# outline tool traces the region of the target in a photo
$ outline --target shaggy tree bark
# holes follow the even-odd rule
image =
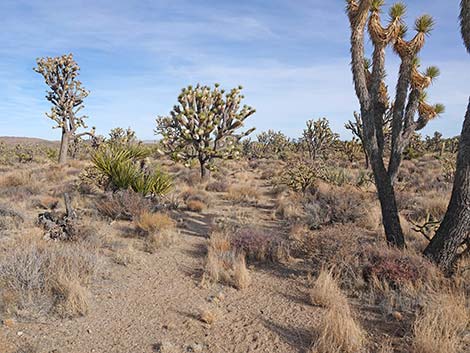
[[[427,256],[439,266],[445,272],[449,274],[452,272],[455,263],[459,256],[459,250],[470,237],[470,103],[469,103],[461,135],[458,155],[456,172],[451,199],[445,216],[437,232],[424,252]]]
[[[466,243],[468,253],[470,245],[469,241],[470,235],[470,100],[469,102],[460,139],[455,178],[451,199],[445,216],[437,232],[424,252],[427,256],[439,266],[442,270],[448,274],[452,273],[454,266],[459,257],[459,249]],[[461,0],[461,13],[460,15],[462,36],[468,51],[470,51],[470,0]]]
[[[409,144],[414,132],[422,128],[444,108],[440,105],[430,106],[424,100],[424,93],[438,73],[438,68],[428,68],[424,75],[418,71],[417,55],[424,45],[425,37],[430,31],[433,25],[433,19],[426,15],[419,17],[415,22],[416,35],[409,42],[403,39],[406,29],[402,21],[405,11],[404,3],[398,3],[392,6],[389,13],[390,19],[386,27],[382,27],[380,15],[383,2],[368,0],[348,0],[347,12],[350,21],[352,70],[355,88],[361,109],[363,143],[370,161],[381,206],[383,223],[387,240],[390,244],[402,248],[406,245],[400,223],[393,185],[401,163],[403,151]],[[394,103],[390,103],[387,87],[383,80],[386,75],[385,66],[386,47],[393,45],[395,52],[400,56],[401,64]],[[387,168],[385,163],[387,159],[384,152],[387,143],[384,132],[384,126],[388,116],[387,112],[392,111],[392,122],[391,154]],[[372,63],[365,59],[364,40],[366,24],[373,47]],[[418,120],[414,118],[419,113]]]
[[[392,184],[385,168],[381,154],[376,132],[376,125],[373,105],[377,100],[371,97],[367,83],[366,73],[364,67],[365,58],[364,39],[365,28],[367,23],[368,16],[372,1],[370,0],[363,0],[358,3],[354,2],[350,2],[348,12],[351,25],[351,54],[352,62],[351,64],[356,94],[359,100],[361,108],[361,116],[363,120],[363,132],[364,144],[368,154],[372,168],[380,202],[385,233],[388,242],[398,247],[404,247],[404,237],[401,227]]]

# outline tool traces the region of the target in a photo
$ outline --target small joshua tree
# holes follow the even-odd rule
[[[137,138],[136,133],[129,127],[125,129],[119,127],[111,129],[109,133],[109,139],[107,140],[107,144],[114,145],[124,146],[123,147],[136,145],[142,143]]]
[[[51,119],[58,124],[53,128],[60,128],[62,131],[61,143],[59,155],[59,164],[66,164],[69,145],[72,140],[77,139],[85,135],[94,136],[94,127],[90,132],[76,133],[78,128],[87,128],[85,122],[86,116],[78,116],[78,113],[84,108],[83,101],[89,95],[89,91],[84,88],[78,78],[80,69],[78,65],[75,61],[72,54],[55,57],[37,58],[37,67],[33,70],[42,75],[46,83],[50,89],[47,93],[46,98],[52,105],[51,112],[45,114]]]
[[[279,131],[279,132],[270,129],[270,130],[260,133],[257,137],[257,141],[253,143],[260,149],[259,157],[266,158],[283,158],[288,150],[292,143],[286,135]]]
[[[338,140],[340,136],[332,131],[329,125],[329,121],[325,118],[321,118],[316,121],[310,120],[306,122],[307,127],[304,129],[303,134],[302,141],[306,148],[308,152],[310,159],[314,160],[318,157],[325,158]]]
[[[173,159],[183,161],[189,165],[190,161],[195,159],[199,161],[201,178],[205,178],[207,174],[207,169],[212,167],[211,162],[217,158],[229,159],[238,157],[240,153],[238,141],[253,132],[254,128],[239,134],[235,132],[242,127],[246,119],[255,113],[254,109],[246,105],[240,107],[241,102],[244,97],[241,93],[242,86],[233,89],[227,93],[216,84],[214,88],[199,85],[195,87],[189,86],[183,89],[178,98],[178,105],[175,105],[169,116],[156,118],[157,126],[155,132],[163,136],[162,144],[165,151],[171,155]]]
[[[403,248],[405,243],[399,217],[395,195],[394,184],[402,159],[402,155],[415,131],[422,129],[431,120],[444,111],[442,105],[430,105],[425,100],[425,92],[439,72],[437,68],[431,66],[423,74],[419,70],[418,55],[425,43],[425,39],[432,29],[434,22],[430,16],[424,15],[418,18],[415,23],[416,34],[409,42],[405,38],[407,29],[403,22],[406,7],[401,1],[390,8],[388,25],[382,27],[381,12],[384,0],[347,0],[347,12],[350,23],[351,35],[350,39],[351,45],[352,70],[355,89],[361,109],[363,140],[374,176],[382,211],[382,218],[387,240],[391,244]],[[394,101],[390,103],[387,88],[383,80],[386,75],[385,67],[386,49],[391,45],[401,61]],[[390,158],[385,158],[385,137],[383,131],[384,120],[388,109],[391,109],[391,135]],[[368,65],[365,56],[365,33],[367,27],[373,50],[371,65]]]

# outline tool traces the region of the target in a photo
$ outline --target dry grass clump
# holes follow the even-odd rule
[[[344,295],[339,287],[337,282],[334,277],[332,271],[322,270],[315,281],[309,293],[310,300],[311,304],[321,306],[327,308],[331,308],[337,305],[345,305],[348,303],[342,303],[345,299]]]
[[[0,176],[0,196],[10,198],[11,201],[21,201],[29,198],[30,196],[39,194],[43,189],[44,185],[34,176],[31,170],[15,170],[15,171],[1,175]]]
[[[201,212],[206,208],[206,206],[202,201],[196,200],[189,200],[187,201],[186,202],[186,206],[189,211],[194,212],[200,213]]]
[[[455,353],[462,352],[463,346],[462,340],[470,321],[469,311],[466,305],[466,298],[464,294],[460,294],[447,292],[432,294],[421,313],[416,320],[413,327],[413,334],[414,332],[412,347],[414,353]]]
[[[202,190],[198,190],[194,188],[189,187],[182,191],[179,196],[184,202],[188,210],[195,212],[201,212],[210,205],[211,198],[209,194]]]
[[[202,310],[199,316],[200,321],[201,321],[209,325],[213,324],[216,320],[217,319],[217,315],[213,310],[205,309],[203,310]]]
[[[412,221],[420,223],[421,222],[428,217],[433,220],[441,220],[443,217],[448,207],[449,199],[446,194],[433,192],[421,196],[415,197],[410,197],[411,204],[406,206],[409,210],[409,216]]]
[[[158,213],[153,213],[145,211],[137,218],[135,222],[136,228],[140,231],[144,233],[153,233],[168,229],[171,229],[175,228],[175,221],[170,217],[166,214],[157,212]]]
[[[227,182],[218,180],[220,181],[214,181],[210,183],[207,184],[205,190],[211,192],[216,192],[220,193],[223,192],[227,192],[229,188],[229,184]]]
[[[21,171],[16,171],[5,174],[1,176],[0,177],[0,188],[9,188],[23,186],[27,185],[32,181],[32,177],[30,172],[19,170]]]
[[[300,221],[304,216],[304,211],[301,203],[301,199],[300,195],[296,194],[290,194],[286,196],[281,196],[276,202],[276,207],[275,214],[277,218],[284,220],[290,223],[296,223]]]
[[[80,242],[70,243],[48,242],[33,240],[21,240],[14,243],[10,251],[0,258],[0,313],[28,317],[32,317],[43,314],[54,313],[62,317],[71,317],[84,315],[88,308],[88,293],[86,288],[96,271],[98,262],[96,250]]]
[[[250,283],[250,278],[248,270],[246,266],[245,257],[244,253],[237,253],[232,247],[230,239],[226,234],[220,231],[217,231],[212,233],[209,240],[206,264],[203,280],[203,284],[207,281],[214,283],[223,283],[231,285],[238,289],[244,289],[248,287]]]
[[[134,222],[137,230],[144,236],[144,250],[150,253],[154,253],[157,249],[170,246],[175,241],[175,229],[176,225],[174,220],[164,213],[152,213],[145,211]]]
[[[366,212],[357,220],[356,224],[360,227],[371,231],[375,231],[379,229],[380,226],[381,228],[382,222],[382,215],[381,211],[380,206],[376,205],[374,205],[367,208],[367,212]]]
[[[347,299],[344,295],[336,284],[336,291],[334,295],[338,301],[328,300],[328,305],[326,313],[322,318],[317,328],[317,333],[315,341],[312,348],[312,353],[356,353],[363,352],[366,344],[366,335],[363,329],[355,319]],[[325,276],[321,279],[324,280]]]
[[[228,189],[227,199],[239,203],[257,203],[260,198],[260,194],[259,190],[253,187],[246,184],[247,185],[243,185],[233,186]]]

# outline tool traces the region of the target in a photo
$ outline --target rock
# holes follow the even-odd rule
[[[187,348],[187,352],[190,352],[199,353],[203,352],[204,346],[204,345],[199,343],[195,343],[193,344],[188,346]]]
[[[153,347],[154,352],[165,353],[175,353],[177,352],[176,347],[173,343],[165,341],[161,341],[163,342],[156,343]]]
[[[403,320],[403,316],[400,312],[396,311],[393,311],[395,312],[391,312],[393,313],[391,314],[394,319],[398,321],[402,321]]]

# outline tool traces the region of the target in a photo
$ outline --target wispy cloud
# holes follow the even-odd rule
[[[132,126],[142,138],[151,139],[155,116],[168,113],[174,103],[180,88],[188,84],[219,82],[227,87],[243,84],[247,102],[258,110],[250,123],[260,130],[274,128],[295,136],[302,130],[305,120],[327,115],[335,129],[345,134],[343,126],[357,107],[349,68],[348,27],[342,1],[301,0],[297,1],[277,0],[243,0],[236,2],[205,0],[79,0],[72,2],[53,0],[3,0],[0,4],[4,28],[10,29],[0,33],[0,134],[25,135],[54,138],[55,134],[43,114],[50,109],[43,97],[45,88],[40,77],[31,70],[35,57],[73,52],[82,67],[82,80],[92,92],[86,103],[86,113],[90,115],[90,122],[103,133],[115,126]],[[423,54],[423,64],[439,64],[443,74],[430,91],[430,100],[445,103],[448,111],[442,118],[432,123],[425,133],[438,129],[449,135],[458,134],[466,102],[470,72],[468,58],[461,46],[456,19],[458,4],[445,4],[437,0],[426,2],[426,8],[437,15],[438,26]],[[389,60],[388,79],[392,94],[398,65],[397,58],[391,55]],[[410,2],[410,20],[420,13],[421,4]]]

